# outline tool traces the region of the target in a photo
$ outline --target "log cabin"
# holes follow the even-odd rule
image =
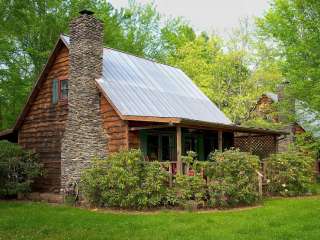
[[[177,172],[182,171],[181,156],[190,150],[196,151],[200,160],[206,160],[210,152],[234,147],[251,152],[263,158],[277,151],[277,140],[284,132],[267,129],[251,128],[235,125],[228,118],[192,81],[184,72],[177,68],[117,50],[103,47],[103,24],[89,11],[84,10],[70,24],[70,37],[64,35],[60,36],[21,113],[12,129],[1,133],[0,138],[18,142],[23,147],[37,152],[45,170],[45,175],[35,182],[34,191],[64,194],[69,185],[79,179],[82,170],[88,166],[93,157],[105,157],[122,149],[141,148],[146,161],[170,161]]]
[[[291,105],[290,110],[294,115],[294,120],[289,120],[286,116],[282,116],[278,113],[277,108],[277,104],[285,99],[284,89],[288,81],[283,83],[279,84],[277,93],[267,92],[261,95],[256,104],[250,114],[252,118],[257,116],[268,121],[275,123],[282,123],[288,134],[279,139],[278,140],[278,151],[284,151],[288,150],[288,146],[294,143],[297,135],[302,134],[306,132],[310,132],[314,138],[320,138],[320,130],[319,128],[320,124],[319,115],[316,111],[312,110],[303,102],[299,100],[293,100]],[[318,158],[316,161],[316,174],[320,176],[320,150],[319,148]]]

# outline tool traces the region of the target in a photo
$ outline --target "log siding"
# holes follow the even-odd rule
[[[68,106],[65,101],[63,102],[60,101],[56,104],[52,104],[52,85],[53,79],[68,79],[69,63],[68,49],[63,45],[54,57],[53,64],[52,64],[35,98],[31,104],[30,108],[24,119],[18,134],[18,143],[24,148],[33,150],[38,153],[40,161],[43,165],[44,169],[44,176],[36,180],[36,181],[33,187],[35,191],[48,192],[60,192],[61,170],[61,141],[64,131],[68,110]]]
[[[112,106],[106,99],[102,94],[101,96],[101,100],[100,104],[101,108],[101,113],[104,131],[107,136],[107,152],[109,153],[113,153],[118,151],[122,149],[127,149],[129,148],[128,129],[128,125],[127,121],[121,119],[117,112],[115,110]]]

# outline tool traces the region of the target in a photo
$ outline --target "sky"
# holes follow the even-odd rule
[[[223,35],[228,32],[237,27],[240,18],[248,17],[253,20],[253,16],[262,16],[264,12],[268,9],[269,4],[269,0],[154,0],[158,10],[162,14],[174,17],[182,16],[194,27],[196,31],[205,31],[212,32],[214,31]],[[128,6],[127,0],[108,0],[116,8]],[[153,1],[151,0],[136,0],[136,2],[144,4]]]

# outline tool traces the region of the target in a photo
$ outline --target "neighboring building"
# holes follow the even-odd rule
[[[294,100],[292,105],[295,121],[289,122],[285,128],[290,134],[283,137],[278,141],[278,150],[283,151],[287,150],[288,146],[293,143],[296,135],[303,133],[308,132],[312,133],[313,137],[318,138],[320,137],[320,123],[319,114],[307,107],[304,102],[298,100]],[[276,109],[276,104],[284,98],[281,90],[278,94],[269,92],[261,95],[261,96],[258,100],[256,105],[252,111],[251,116],[257,116],[268,121],[275,123],[281,122],[281,116],[278,115]],[[317,160],[316,169],[319,174],[320,172],[320,162]]]
[[[281,118],[278,114],[277,108],[275,104],[279,102],[279,98],[278,94],[270,92],[265,93],[261,95],[262,96],[258,99],[257,103],[251,112],[251,117],[259,117],[268,121],[275,123],[279,123],[281,122]],[[303,125],[304,124],[299,121],[295,121],[295,122],[290,123],[288,127],[287,127],[290,133],[294,135],[300,133],[305,132]]]
[[[301,133],[303,133],[307,131],[312,133],[314,137],[320,137],[320,124],[319,113],[310,109],[304,102],[297,100],[296,99],[292,105],[295,121],[289,124],[290,130],[289,128],[291,134],[294,135]],[[268,92],[269,93],[262,94],[254,108],[251,112],[251,116],[255,117],[257,116],[274,123],[281,123],[281,116],[278,115],[277,110],[275,104],[282,100],[280,96],[279,98],[279,94]]]
[[[147,160],[170,161],[178,173],[182,171],[181,156],[190,150],[197,151],[200,160],[206,160],[209,153],[214,150],[235,147],[265,157],[277,150],[277,140],[284,132],[265,129],[248,128],[235,125],[201,92],[187,75],[179,69],[109,48],[103,48],[103,25],[88,11],[82,11],[80,16],[70,23],[70,38],[66,36],[60,37],[23,110],[12,130],[0,134],[0,139],[16,140],[24,148],[36,150],[44,166],[46,174],[43,178],[37,180],[33,190],[45,192],[64,192],[70,184],[78,180],[82,170],[89,165],[93,157],[103,157],[122,149],[141,148]]]

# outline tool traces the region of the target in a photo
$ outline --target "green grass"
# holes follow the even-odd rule
[[[268,240],[281,239],[319,239],[320,233],[320,197],[313,197],[286,199],[275,199],[266,201],[264,206],[250,209],[199,213],[165,211],[160,213],[144,214],[111,213],[101,212],[94,212],[87,210],[61,206],[54,206],[42,203],[8,202],[0,202],[0,240],[19,239],[108,239],[184,239],[217,239],[221,240],[236,239],[264,239]]]

